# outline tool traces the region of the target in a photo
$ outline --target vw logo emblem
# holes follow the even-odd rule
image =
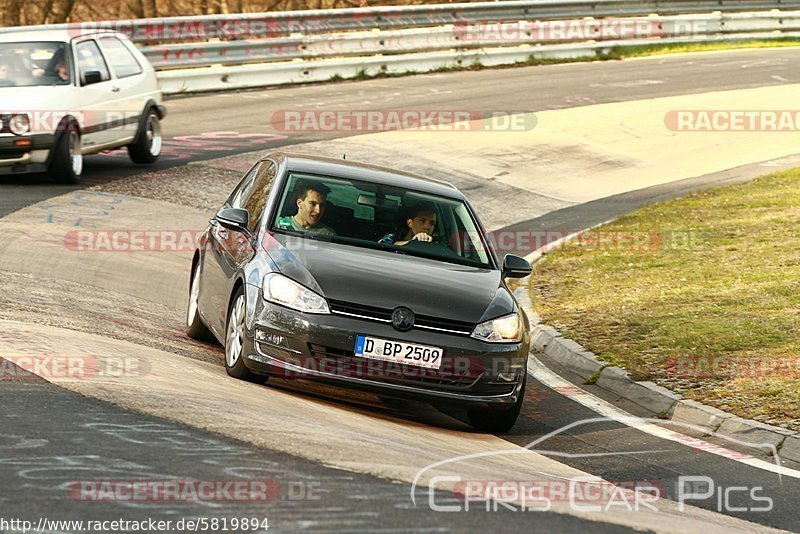
[[[402,332],[409,331],[414,325],[415,321],[415,317],[412,311],[405,307],[398,307],[393,310],[392,315],[392,323],[395,329]]]

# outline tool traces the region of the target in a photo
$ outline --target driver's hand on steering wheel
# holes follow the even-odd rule
[[[432,242],[433,238],[428,234],[424,232],[421,232],[413,236],[412,240],[415,240],[425,242]]]

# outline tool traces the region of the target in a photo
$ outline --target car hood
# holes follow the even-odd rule
[[[69,85],[50,85],[46,86],[16,87],[0,87],[0,98],[2,111],[58,111],[69,110],[69,106],[65,100],[64,94],[73,86]]]
[[[321,241],[304,240],[296,237],[276,234],[268,251],[281,273],[318,292],[328,299],[394,310],[398,306],[406,306],[417,314],[473,323],[495,317],[513,311],[513,304],[510,295],[501,285],[501,271],[460,265],[424,258]]]

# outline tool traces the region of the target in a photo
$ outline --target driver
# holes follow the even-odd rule
[[[413,241],[432,242],[433,238],[432,235],[436,225],[436,213],[434,205],[426,202],[412,206],[407,212],[407,216],[405,220],[405,225],[395,232],[383,236],[379,241],[380,244],[401,246]]]

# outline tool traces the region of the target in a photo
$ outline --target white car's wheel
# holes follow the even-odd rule
[[[57,182],[69,184],[78,184],[83,168],[83,157],[81,149],[81,139],[79,131],[75,125],[70,125],[61,132],[53,148],[53,152],[49,168],[50,173]]]
[[[155,109],[151,107],[147,111],[140,125],[136,138],[132,144],[128,145],[128,149],[129,155],[132,161],[139,164],[147,164],[155,162],[161,154],[163,143],[163,139],[160,121]]]

